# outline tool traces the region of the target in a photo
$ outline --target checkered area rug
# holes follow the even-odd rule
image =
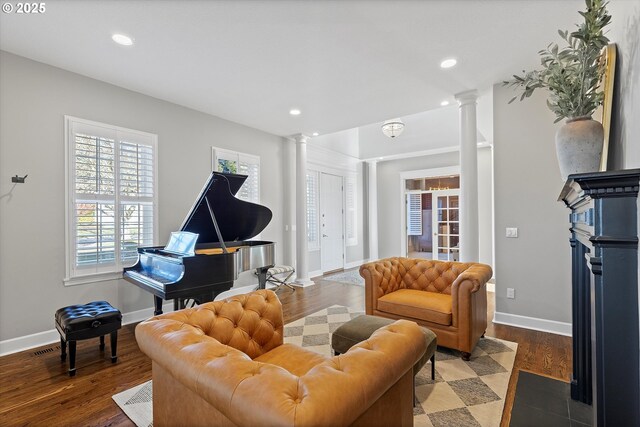
[[[436,353],[436,378],[432,381],[430,361],[416,376],[416,395],[419,401],[414,408],[414,425],[421,427],[491,427],[500,425],[505,398],[517,348],[516,343],[486,337],[480,340],[468,362],[462,361],[459,352],[439,347]],[[333,355],[330,345],[331,333],[348,320],[363,314],[362,311],[344,306],[332,306],[286,325],[284,332],[284,342],[298,345],[327,356]],[[138,427],[152,427],[151,381],[148,382],[113,396],[114,400]]]

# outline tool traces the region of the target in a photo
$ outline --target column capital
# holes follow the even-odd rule
[[[454,95],[455,98],[458,102],[460,106],[473,103],[476,103],[478,97],[478,93],[477,90],[468,90],[470,91],[466,91],[458,93]]]
[[[301,133],[299,134],[295,134],[288,138],[292,140],[297,144],[302,144],[306,143],[310,141],[311,137],[308,136]]]

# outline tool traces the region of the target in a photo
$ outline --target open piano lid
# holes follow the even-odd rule
[[[238,199],[235,195],[246,179],[246,175],[229,174],[217,172],[212,172],[185,219],[180,230],[199,234],[198,243],[208,243],[219,242],[218,237],[205,199],[208,199],[217,221],[223,240],[226,242],[247,240],[259,234],[269,223],[272,217],[272,211],[267,207]]]

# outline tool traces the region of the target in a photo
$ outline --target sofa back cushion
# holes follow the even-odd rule
[[[163,315],[162,319],[171,319],[185,324],[200,330],[203,334],[213,338],[222,344],[232,347],[244,353],[253,359],[267,352],[283,343],[283,320],[281,303],[273,291],[267,290],[262,290],[247,294],[234,296],[220,301],[205,303],[194,308],[181,310]]]

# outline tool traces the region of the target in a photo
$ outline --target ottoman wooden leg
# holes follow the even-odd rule
[[[435,353],[434,353],[431,358],[431,372],[432,380],[435,380]]]
[[[66,341],[62,337],[62,335],[60,339],[61,355],[61,361],[64,362],[66,361],[66,357],[67,353],[66,348]]]
[[[76,342],[75,340],[71,340],[68,342],[69,346],[69,368],[68,372],[69,376],[74,376],[76,372],[75,366],[76,348]]]
[[[104,335],[103,335],[101,336],[100,337],[100,349],[102,352],[105,348],[105,342]]]
[[[114,364],[117,360],[117,330],[116,330],[112,332],[111,332],[110,336],[111,352],[111,360]]]

